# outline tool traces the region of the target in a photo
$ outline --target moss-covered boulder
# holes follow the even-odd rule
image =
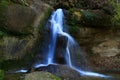
[[[5,80],[62,80],[60,78],[48,72],[37,72],[39,71],[25,74],[18,73],[16,74],[7,74],[5,78]],[[2,80],[2,79],[1,78],[1,80]]]
[[[71,68],[65,65],[49,65],[46,67],[41,67],[34,70],[37,71],[46,71],[54,74],[55,75],[56,75],[62,78],[69,79],[75,79],[76,80],[80,78],[81,76],[78,72]]]
[[[23,80],[62,80],[60,78],[50,73],[46,72],[33,72],[25,75],[25,79]]]

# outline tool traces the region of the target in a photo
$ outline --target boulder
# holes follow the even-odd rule
[[[3,25],[3,26],[0,27],[6,30],[16,34],[21,33],[27,33],[25,34],[30,33],[32,33],[34,29],[32,28],[34,28],[33,25],[36,18],[36,14],[35,11],[33,11],[30,7],[26,7],[19,5],[14,5],[16,4],[7,6],[3,13],[4,13],[5,20],[4,21],[3,23],[2,21]]]
[[[34,70],[39,71],[46,71],[56,75],[62,78],[65,78],[68,79],[66,78],[71,79],[75,79],[76,80],[80,78],[80,74],[76,71],[65,65],[50,65],[46,67],[41,67]]]
[[[31,72],[33,73],[29,73],[25,75],[25,79],[23,80],[62,80],[60,78],[50,73],[46,72]]]
[[[38,1],[40,2],[37,2],[37,0],[34,0],[34,3],[31,3],[28,7],[13,3],[6,6],[2,13],[4,13],[4,15],[5,19],[0,23],[3,23],[3,26],[0,26],[0,28],[3,28],[0,31],[2,31],[6,34],[4,36],[3,34],[0,40],[0,68],[5,68],[4,66],[8,65],[8,66],[10,67],[6,69],[12,68],[10,66],[14,66],[14,68],[19,66],[19,64],[23,62],[22,67],[25,61],[26,64],[29,64],[33,62],[35,60],[30,61],[31,59],[31,58],[35,57],[35,52],[37,55],[37,53],[40,49],[39,47],[41,43],[42,37],[40,30],[40,28],[42,32],[43,28],[49,17],[51,12],[52,12],[52,8],[48,5],[44,3],[39,0]],[[14,64],[14,62],[18,64],[16,66],[10,64]],[[4,65],[4,60],[7,63],[5,64]]]
[[[65,58],[66,54],[66,50],[68,39],[67,37],[60,34],[58,34],[57,38],[55,52],[55,56],[54,54],[55,58],[54,61],[60,64],[60,63],[65,64],[66,62]]]

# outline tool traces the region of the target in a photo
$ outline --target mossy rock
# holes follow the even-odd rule
[[[95,27],[109,27],[112,25],[111,18],[112,20],[112,16],[105,13],[103,12],[105,11],[99,10],[81,10],[83,9],[79,10],[76,10],[72,9],[71,11],[70,9],[68,16],[69,14],[67,21],[68,25],[73,26],[80,26]]]
[[[110,27],[112,24],[111,20],[112,16],[104,13],[102,10],[86,10],[88,11],[84,10],[80,12],[84,13],[83,14],[82,19],[82,24],[87,26],[96,27]]]
[[[62,80],[60,78],[50,73],[46,72],[31,72],[33,73],[26,74],[25,79],[26,80]]]

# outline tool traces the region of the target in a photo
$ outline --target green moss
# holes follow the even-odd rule
[[[9,3],[7,0],[2,0],[0,3],[0,22],[4,20],[4,10]],[[1,23],[0,26],[3,26]]]
[[[0,80],[3,80],[5,76],[5,74],[3,70],[0,70]]]
[[[62,80],[60,78],[56,76],[49,73],[48,72],[49,77],[54,80]]]
[[[87,18],[87,19],[92,21],[93,20],[98,17],[98,16],[94,14],[89,11],[84,10],[82,11],[81,11],[85,18]]]
[[[2,38],[2,37],[7,35],[5,32],[1,31],[0,32],[0,38]]]
[[[48,9],[45,13],[43,18],[38,27],[38,29],[40,33],[44,31],[43,30],[48,20],[49,19],[52,12],[52,9]]]
[[[0,21],[3,20],[4,20],[4,13],[3,12],[6,7],[9,3],[7,0],[2,0],[0,3]]]
[[[67,24],[71,26],[75,26],[78,22],[74,16],[73,15],[74,10],[75,12],[74,8],[71,8],[69,11],[68,17]]]
[[[26,6],[28,6],[28,4],[26,0],[21,0],[21,5]],[[10,0],[14,3],[19,3],[20,4],[18,0]]]
[[[120,5],[120,4],[116,4],[115,10],[115,14],[113,18],[114,25],[115,25],[119,24],[120,27]]]
[[[0,3],[0,12],[2,9],[3,11],[5,7],[9,4],[8,0],[2,0]]]
[[[114,14],[112,19],[113,25],[114,26],[118,26],[116,25],[120,26],[120,3],[116,3],[116,1],[114,0],[110,0],[110,4],[112,4],[114,8]]]
[[[79,33],[79,27],[77,26],[70,26],[69,29],[71,35],[75,37],[77,37],[77,35],[75,35]]]
[[[5,26],[3,24],[3,23],[5,19],[4,14],[4,10],[9,3],[8,0],[1,0],[0,5],[0,37],[3,37],[6,33],[3,31],[2,31],[1,27]]]

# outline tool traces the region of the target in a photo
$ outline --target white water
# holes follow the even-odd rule
[[[70,47],[69,43],[73,45],[75,45],[76,41],[67,33],[63,31],[63,21],[64,15],[62,9],[58,9],[52,14],[51,18],[50,23],[51,21],[51,26],[50,27],[52,34],[52,41],[50,45],[49,46],[49,50],[47,58],[46,64],[41,64],[36,66],[36,67],[47,66],[50,64],[54,64],[53,57],[54,59],[54,53],[56,45],[56,43],[57,35],[60,34],[66,36],[68,39],[68,41],[66,49],[66,61],[68,66],[73,69],[80,73],[80,74],[84,76],[88,76],[103,77],[110,77],[102,74],[91,72],[84,71],[77,68],[73,65],[72,64],[69,47]]]
[[[15,72],[16,73],[20,73],[18,72],[24,73],[28,72],[28,70],[22,69]]]
[[[66,57],[65,61],[66,60],[68,66],[73,69],[80,73],[81,75],[86,76],[102,77],[105,77],[106,78],[111,76],[108,76],[101,74],[93,72],[84,71],[78,68],[72,64],[70,52],[70,46],[72,45],[76,45],[77,42],[67,33],[63,31],[63,21],[64,15],[62,9],[58,9],[54,12],[53,13],[51,17],[50,22],[51,24],[50,29],[52,33],[51,40],[50,44],[48,45],[49,47],[48,56],[47,54],[46,60],[44,64],[42,63],[43,64],[39,63],[41,64],[37,64],[33,67],[37,68],[50,65],[51,64],[52,64],[56,65],[53,60],[55,51],[56,43],[57,36],[58,34],[66,36],[68,39],[68,41],[66,49],[66,54],[65,59]],[[26,71],[22,70],[20,71],[24,72]]]

